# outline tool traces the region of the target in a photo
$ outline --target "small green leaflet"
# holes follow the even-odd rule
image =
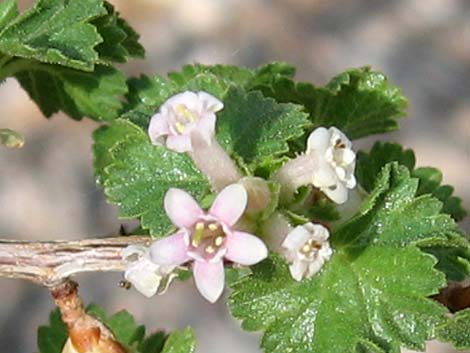
[[[470,309],[466,309],[456,313],[446,324],[438,328],[437,333],[437,337],[442,341],[447,342],[451,342],[457,350],[465,350],[470,349]]]
[[[116,118],[122,106],[120,99],[127,91],[126,80],[124,74],[112,67],[97,65],[94,72],[81,71],[54,65],[44,64],[32,61],[24,69],[15,74],[16,78],[29,95],[36,103],[46,117],[48,117],[61,110],[76,120],[87,117],[97,120],[112,120]]]
[[[183,330],[176,330],[168,335],[163,332],[157,332],[145,337],[145,327],[136,323],[132,315],[124,310],[108,317],[102,308],[96,305],[92,304],[86,308],[87,313],[97,318],[107,326],[112,331],[119,342],[129,349],[129,353],[193,353],[195,349],[195,337],[191,328],[187,328]],[[41,326],[38,330],[38,346],[41,353],[61,353],[68,336],[66,328],[62,320],[58,308],[51,313],[49,326]]]
[[[183,330],[176,331],[169,335],[163,349],[162,353],[195,353],[195,338],[193,330],[191,328],[187,328]]]
[[[41,326],[38,328],[37,339],[38,348],[40,353],[61,353],[64,345],[68,337],[67,331],[65,326],[61,318],[60,313],[58,309],[51,312],[49,320],[49,326]]]
[[[363,68],[351,69],[334,77],[325,87],[316,87],[308,83],[297,83],[285,76],[280,76],[271,82],[265,83],[257,87],[266,96],[273,97],[279,102],[288,102],[303,105],[309,114],[314,127],[323,126],[335,126],[345,133],[350,139],[355,139],[373,134],[391,131],[398,129],[398,119],[404,116],[407,103],[399,88],[390,84],[384,74],[365,67]]]
[[[396,161],[405,166],[412,172],[412,175],[420,180],[417,195],[431,194],[443,203],[443,207],[442,212],[449,214],[456,220],[459,221],[463,219],[467,213],[462,207],[460,198],[452,196],[453,188],[448,185],[440,185],[443,177],[441,172],[438,169],[429,167],[415,168],[416,159],[412,150],[405,150],[400,144],[385,142],[376,142],[369,153],[360,150],[357,154],[356,176],[360,185],[369,192],[374,188],[374,182],[382,167],[389,162]]]
[[[108,128],[99,129],[94,135],[95,147],[95,172],[105,188],[105,193],[109,201],[119,205],[121,217],[128,218],[140,217],[142,228],[149,229],[151,236],[161,236],[166,234],[174,228],[166,215],[163,206],[164,195],[169,188],[173,187],[180,188],[190,193],[199,201],[209,192],[209,184],[206,178],[194,165],[190,158],[184,154],[175,153],[162,146],[156,146],[152,145],[147,135],[142,129],[128,121],[118,120]]]
[[[93,25],[88,22],[107,13],[102,1],[96,0],[39,0],[32,8],[21,14],[8,23],[0,33],[0,52],[12,56],[16,56],[29,59],[35,59],[42,62],[62,65],[82,70],[92,71],[98,59],[98,54],[93,48],[103,40]]]
[[[224,100],[224,109],[218,114],[217,127],[217,139],[228,151],[242,158],[253,170],[260,166],[278,158],[289,151],[287,141],[303,135],[305,129],[308,124],[307,116],[299,105],[277,103],[272,99],[263,97],[259,92],[246,92],[232,87],[227,94]]]
[[[231,311],[235,317],[243,320],[242,327],[250,331],[265,330],[261,345],[267,353],[321,353],[354,352],[399,352],[399,346],[405,346],[417,350],[423,349],[426,340],[434,337],[436,327],[445,322],[445,308],[427,297],[436,293],[446,284],[444,275],[433,268],[436,262],[433,257],[420,251],[414,244],[418,239],[435,238],[445,238],[447,233],[455,229],[455,224],[448,216],[439,214],[439,202],[429,196],[415,197],[418,181],[411,178],[407,169],[397,164],[388,164],[382,171],[376,188],[362,206],[360,213],[332,234],[333,256],[319,274],[309,279],[297,282],[291,278],[287,265],[281,258],[274,256],[252,268],[253,273],[232,284],[233,292],[230,298]]]

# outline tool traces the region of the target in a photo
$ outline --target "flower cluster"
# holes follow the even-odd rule
[[[130,262],[124,277],[141,292],[149,297],[165,289],[177,267],[191,265],[197,289],[209,302],[214,302],[221,296],[224,286],[224,266],[226,262],[247,266],[258,263],[268,256],[268,250],[263,240],[253,233],[260,231],[271,250],[282,254],[288,262],[292,277],[297,281],[314,276],[331,257],[333,252],[329,242],[329,230],[323,225],[309,222],[293,228],[286,218],[274,210],[279,198],[273,194],[269,183],[278,182],[281,188],[281,201],[288,205],[290,200],[300,186],[310,185],[337,204],[344,204],[348,198],[348,189],[355,188],[356,182],[354,175],[355,154],[351,148],[351,142],[339,129],[319,127],[308,136],[306,151],[283,165],[274,175],[270,182],[258,177],[244,177],[231,158],[215,140],[216,113],[223,108],[223,102],[205,92],[191,92],[187,91],[169,98],[152,118],[148,130],[151,141],[155,144],[162,144],[178,153],[188,153],[199,169],[207,175],[214,189],[219,191],[211,207],[206,211],[184,190],[173,188],[166,193],[164,200],[164,208],[171,221],[179,229],[173,234],[156,241],[149,247],[133,247],[126,249],[123,256]],[[272,246],[270,239],[276,238],[276,245]]]

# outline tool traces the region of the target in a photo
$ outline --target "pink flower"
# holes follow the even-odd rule
[[[243,186],[235,183],[224,188],[217,196],[208,212],[202,210],[194,199],[186,192],[180,189],[173,188],[168,191],[165,197],[164,206],[167,214],[174,224],[180,228],[175,234],[157,241],[151,245],[150,254],[152,261],[161,266],[177,266],[193,260],[193,273],[198,290],[207,300],[213,303],[221,296],[224,286],[224,259],[243,265],[253,265],[266,258],[268,253],[265,244],[257,237],[251,234],[234,230],[234,226],[245,210],[247,203],[247,194]]]
[[[209,145],[214,135],[216,118],[215,113],[223,108],[223,103],[213,96],[205,92],[195,92],[187,91],[171,97],[161,106],[159,112],[152,117],[150,123],[148,131],[152,143],[157,144],[163,144],[165,141],[166,147],[180,153],[192,151],[191,132],[195,130],[199,131]]]

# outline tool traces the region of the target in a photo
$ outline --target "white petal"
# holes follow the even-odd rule
[[[181,153],[192,151],[192,149],[190,135],[171,135],[167,137],[166,142],[166,147],[176,152]]]
[[[150,257],[153,262],[159,265],[164,266],[178,266],[190,260],[190,258],[187,253],[187,246],[185,240],[185,235],[182,231],[161,239],[154,242],[150,247]]]
[[[307,142],[307,153],[315,152],[322,153],[327,149],[330,139],[330,134],[327,129],[323,127],[319,127],[312,132],[309,136]]]
[[[236,231],[227,236],[226,243],[227,253],[225,254],[225,258],[235,263],[248,266],[253,265],[261,261],[267,257],[268,253],[267,247],[261,239],[251,234],[243,232]]]
[[[196,130],[203,138],[207,144],[210,144],[213,139],[215,132],[216,116],[212,113],[208,113],[202,117],[192,131]]]
[[[206,92],[200,90],[197,94],[199,99],[201,100],[203,104],[203,108],[208,111],[215,112],[219,111],[223,108],[223,104],[220,100]]]
[[[193,268],[193,273],[195,280],[196,286],[199,291],[203,297],[212,303],[216,302],[221,295],[223,291],[224,287],[224,269],[222,261],[212,263],[200,261],[195,261]]]
[[[303,261],[294,261],[289,267],[290,272],[292,277],[297,281],[301,281],[307,269],[308,265],[308,264]]]
[[[312,239],[318,242],[322,242],[326,241],[329,237],[329,232],[327,228],[320,224],[314,224],[310,223],[312,226]]]
[[[245,188],[239,184],[231,184],[223,189],[217,196],[212,205],[209,211],[210,214],[216,217],[223,222],[230,226],[236,223],[246,209],[247,201],[247,194]]]
[[[147,269],[142,266],[130,266],[125,272],[124,276],[126,280],[130,282],[136,289],[144,295],[149,298],[155,295],[158,289],[162,277],[158,275],[155,271],[152,271],[152,267]]]
[[[346,181],[346,187],[350,189],[351,189],[355,187],[357,182],[356,183],[356,179],[354,175],[352,173]]]
[[[306,273],[306,278],[309,278],[313,276],[318,273],[324,264],[324,259],[321,257],[319,257],[313,261],[309,263],[308,268],[307,275]]]
[[[331,165],[320,158],[315,158],[316,167],[313,173],[312,178],[312,184],[316,187],[320,188],[329,186],[335,184],[337,180],[336,172]]]
[[[186,91],[181,93],[180,93],[173,96],[168,99],[164,104],[166,107],[170,107],[174,109],[179,105],[183,105],[187,108],[191,110],[197,111],[200,104],[199,99],[197,94],[191,91]]]
[[[121,255],[123,259],[125,259],[133,256],[134,255],[139,258],[145,256],[148,251],[148,247],[147,247],[143,245],[129,245],[121,251]]]
[[[348,195],[348,191],[344,184],[340,182],[338,182],[335,189],[326,188],[322,188],[321,191],[325,193],[330,199],[336,203],[341,204],[347,201]]]
[[[181,228],[186,227],[186,228],[190,227],[196,223],[199,217],[203,215],[203,211],[198,204],[190,194],[183,190],[175,188],[170,188],[167,192],[164,199],[164,207],[167,214],[171,221],[177,226]]]
[[[296,227],[286,236],[286,237],[283,243],[282,244],[283,247],[293,251],[298,249],[302,247],[305,243],[307,241],[312,237],[310,231],[303,226],[301,225]]]
[[[160,144],[159,138],[162,136],[167,135],[170,133],[167,119],[164,115],[160,114],[156,114],[151,118],[149,126],[148,131],[149,136],[153,144]]]
[[[350,141],[344,133],[334,126],[329,128],[329,132],[331,137],[331,143],[334,145],[339,138],[348,150],[349,149],[350,149],[352,145],[351,141]]]

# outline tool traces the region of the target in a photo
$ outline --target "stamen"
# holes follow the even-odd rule
[[[214,242],[217,247],[221,246],[224,240],[223,236],[218,236],[215,240]]]
[[[206,247],[205,250],[208,254],[211,254],[215,252],[215,248],[211,245],[210,245]]]
[[[215,223],[212,223],[208,225],[209,230],[213,231],[217,230],[219,226]]]
[[[302,247],[301,251],[302,249],[302,252],[307,253],[311,251],[311,247],[310,244],[306,244]]]
[[[183,116],[189,122],[194,122],[196,119],[194,115],[185,105],[181,104],[176,107],[176,110],[178,114]]]
[[[192,239],[192,244],[194,247],[198,247],[204,237],[204,232],[205,226],[204,222],[197,222],[195,226],[195,231],[193,232]]]
[[[184,133],[186,129],[185,125],[179,122],[176,122],[175,125],[176,130],[180,133]]]

